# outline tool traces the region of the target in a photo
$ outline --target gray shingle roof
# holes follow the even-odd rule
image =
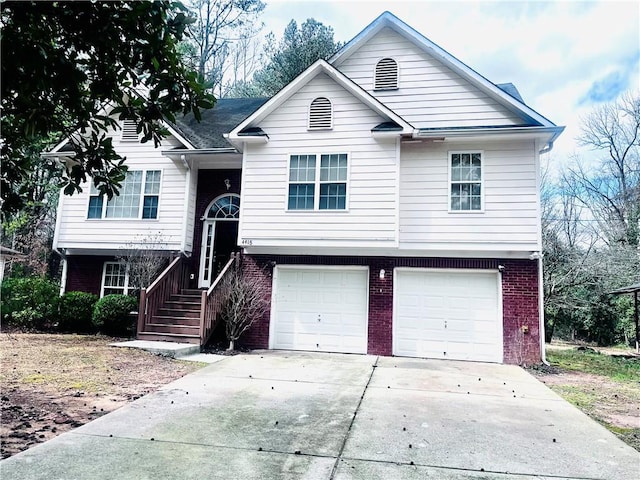
[[[229,99],[217,99],[214,108],[201,111],[202,118],[199,123],[191,113],[177,120],[173,127],[198,149],[232,147],[222,135],[229,132],[266,102],[269,98],[231,98]]]
[[[518,90],[517,89],[514,84],[509,82],[510,83],[497,84],[495,85],[503,91],[519,101],[524,104],[526,104],[525,103]]]

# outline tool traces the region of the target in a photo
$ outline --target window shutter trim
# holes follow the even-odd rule
[[[398,89],[398,64],[393,58],[384,58],[377,63],[375,71],[375,82],[374,89],[377,90]]]
[[[311,102],[309,113],[309,129],[332,129],[332,105],[329,99],[325,97],[318,97]]]
[[[137,131],[137,126],[135,121],[131,120],[124,120],[122,128],[121,140],[127,142],[138,142],[139,139]]]

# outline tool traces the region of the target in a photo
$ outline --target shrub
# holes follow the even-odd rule
[[[135,320],[131,318],[130,312],[137,309],[138,300],[134,297],[117,294],[110,294],[97,301],[93,310],[92,321],[94,327],[104,333],[111,335],[131,334],[135,328]]]
[[[99,299],[97,295],[89,293],[76,291],[66,292],[60,299],[59,306],[59,327],[61,331],[65,331],[79,333],[87,333],[93,330],[92,316],[94,307]]]
[[[3,280],[0,295],[0,310],[3,322],[7,325],[16,327],[26,330],[41,330],[54,323],[57,319],[59,296],[59,286],[51,281],[38,277],[28,277],[24,278],[12,278]]]

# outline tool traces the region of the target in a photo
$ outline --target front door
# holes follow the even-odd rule
[[[199,279],[198,286],[202,288],[208,288],[215,280],[237,246],[238,225],[240,198],[237,194],[227,194],[216,198],[209,206],[203,219],[203,226],[200,261]]]
[[[208,288],[212,283],[228,261],[232,252],[236,249],[238,230],[238,221],[230,220],[220,220],[214,221],[206,220],[204,224],[199,287],[204,288]]]

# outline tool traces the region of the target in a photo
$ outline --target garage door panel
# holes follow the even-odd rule
[[[502,361],[502,323],[499,305],[499,286],[497,272],[414,270],[398,269],[395,276],[393,351],[394,355],[498,362]]]
[[[368,271],[364,270],[309,268],[285,268],[278,268],[274,288],[274,312],[271,344],[273,348],[358,353],[366,353],[367,343]]]

